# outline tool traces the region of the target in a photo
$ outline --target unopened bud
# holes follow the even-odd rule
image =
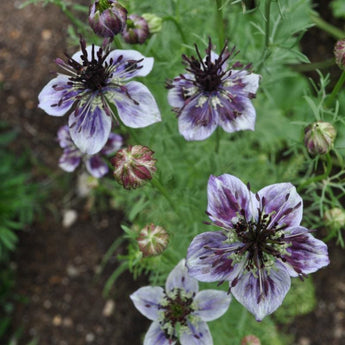
[[[145,42],[145,41],[148,37],[150,33],[149,31],[149,27],[147,22],[143,17],[133,14],[127,17],[126,26],[122,32],[122,36],[126,43],[133,44],[137,44],[137,43],[141,44]]]
[[[313,155],[320,154],[324,154],[328,153],[333,146],[336,135],[336,131],[332,124],[328,123],[329,122],[318,121],[306,127],[305,130],[304,142],[307,149],[309,153]]]
[[[154,152],[145,146],[138,145],[134,145],[117,151],[116,155],[111,159],[111,163],[114,167],[114,171],[113,173],[116,180],[118,182],[126,189],[134,189],[142,185],[146,181],[152,179],[153,174],[156,170],[155,163],[156,165],[156,159],[153,158]]]
[[[101,0],[93,2],[89,9],[89,24],[95,33],[100,36],[106,38],[112,38],[116,35],[122,32],[125,27],[127,18],[127,10],[116,1],[110,0]]]
[[[261,343],[259,339],[260,338],[258,338],[254,335],[248,335],[244,337],[241,342],[241,345],[261,345]]]
[[[151,34],[153,34],[158,32],[161,31],[162,27],[162,22],[163,22],[162,18],[157,16],[157,15],[150,13],[146,13],[141,16],[146,20],[147,24],[148,22],[149,32]]]
[[[334,48],[334,53],[336,62],[340,69],[345,69],[345,39],[344,39],[337,41],[337,42]]]
[[[160,254],[167,248],[169,240],[169,236],[167,232],[163,227],[152,224],[148,224],[139,233],[137,240],[140,251],[142,252],[144,257],[155,256]]]
[[[325,212],[324,217],[326,224],[332,228],[337,229],[339,229],[345,226],[345,210],[337,207],[334,207],[336,208],[329,209]]]

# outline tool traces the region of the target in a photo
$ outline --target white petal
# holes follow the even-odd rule
[[[188,322],[188,328],[184,328],[181,332],[180,337],[180,341],[181,345],[213,345],[213,342],[211,334],[208,326],[205,321],[201,321],[197,323],[194,323]]]
[[[156,102],[152,94],[146,86],[138,82],[132,81],[125,86],[131,98],[130,98],[124,93],[116,92],[115,98],[108,100],[115,102],[118,112],[118,114],[122,122],[127,126],[133,128],[139,128],[146,127],[154,123],[161,121],[161,116]],[[107,94],[111,95],[111,91]]]
[[[217,177],[211,175],[209,179],[207,190],[208,196],[208,204],[207,211],[211,219],[219,226],[223,226],[227,228],[232,228],[233,226],[232,220],[240,214],[243,209],[247,220],[256,219],[258,205],[258,201],[256,200],[255,196],[242,181],[233,175],[224,174]]]
[[[103,148],[107,141],[111,130],[111,117],[106,114],[99,106],[93,106],[91,101],[88,105],[84,105],[84,107],[79,109],[77,117],[75,112],[72,113],[69,118],[69,125],[71,137],[77,147],[84,153],[92,155],[98,152]]]
[[[90,174],[96,178],[100,178],[107,174],[107,173],[109,170],[108,166],[99,156],[95,155],[93,156],[91,156],[85,163],[87,169]]]
[[[194,303],[196,303],[197,307],[197,314],[202,320],[207,321],[211,321],[216,319],[222,316],[227,310],[230,304],[231,300],[231,295],[223,291],[215,290],[205,290],[198,292],[194,299]]]
[[[271,223],[273,224],[276,222],[281,225],[285,224],[289,226],[299,226],[302,219],[303,207],[303,202],[301,197],[297,192],[295,187],[290,183],[279,183],[271,185],[265,187],[258,192],[261,199],[265,197],[265,214],[273,214]]]
[[[159,308],[160,304],[164,297],[164,289],[160,287],[150,286],[140,288],[129,296],[137,309],[146,317],[151,320],[157,320],[159,313]]]
[[[250,100],[247,98],[243,98],[243,103],[244,109],[242,113],[233,120],[226,119],[225,121],[224,117],[219,116],[219,124],[225,131],[230,133],[242,130],[254,130],[255,128],[256,115],[256,111]]]
[[[110,60],[112,59],[114,64],[120,56],[122,56],[121,65],[125,66],[128,61],[132,61],[134,60],[138,61],[143,59],[143,61],[139,62],[137,66],[143,66],[138,69],[134,69],[130,72],[127,72],[123,75],[125,80],[128,79],[139,76],[144,76],[148,75],[151,71],[153,67],[154,62],[154,58],[150,57],[146,57],[139,52],[134,50],[124,50],[119,49],[111,51],[105,61],[110,64]],[[115,71],[114,77],[117,77]],[[119,71],[123,70],[119,67]]]
[[[143,345],[172,345],[176,344],[176,341],[171,341],[166,337],[159,324],[156,320],[151,325],[145,336]]]
[[[72,59],[81,64],[83,64],[83,60],[81,59],[82,53],[82,52],[80,49],[79,51],[72,55]],[[86,50],[88,54],[88,61],[92,61],[92,45],[90,45],[86,47]],[[94,45],[94,53],[97,60],[97,56],[96,54],[100,47],[96,45]]]
[[[170,273],[166,281],[166,289],[167,295],[168,293],[176,288],[182,289],[188,293],[192,292],[196,293],[198,290],[198,284],[197,280],[189,276],[187,268],[185,264],[185,259],[182,259],[175,267]]]
[[[55,116],[64,116],[71,107],[75,101],[75,97],[77,94],[75,91],[71,90],[71,86],[67,84],[69,80],[67,75],[59,74],[57,78],[52,79],[41,91],[38,97],[39,101],[38,107],[45,111],[48,115]]]
[[[289,275],[285,268],[280,264],[276,262],[276,267],[272,268],[269,273],[263,270],[257,275],[262,278],[254,277],[252,273],[245,273],[234,287],[231,288],[231,292],[237,300],[253,314],[258,322],[260,321],[266,316],[274,312],[282,303],[290,287],[291,283]]]

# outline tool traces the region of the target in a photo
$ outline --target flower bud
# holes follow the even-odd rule
[[[149,32],[151,34],[153,34],[158,32],[161,31],[162,27],[162,18],[161,18],[154,14],[150,13],[146,13],[141,16],[146,20],[147,24],[148,22]]]
[[[116,180],[119,183],[126,189],[134,189],[140,186],[147,180],[151,180],[154,172],[156,171],[155,165],[156,161],[153,157],[154,152],[145,146],[138,145],[134,145],[117,151],[116,155],[111,159],[111,162],[114,167],[114,171],[113,173]]]
[[[241,345],[261,345],[261,343],[259,339],[260,338],[258,338],[254,335],[248,335],[244,337],[241,342]]]
[[[117,34],[122,32],[126,24],[127,14],[127,10],[123,7],[116,1],[110,0],[100,0],[94,2],[89,9],[89,24],[95,33],[100,36],[106,38],[112,38]]]
[[[327,225],[334,229],[339,229],[345,226],[345,210],[337,207],[334,208],[330,209],[329,209],[325,212],[324,217],[325,220]]]
[[[334,50],[335,58],[336,62],[340,69],[345,69],[345,39],[344,39],[337,41],[336,46],[335,44]]]
[[[149,27],[147,22],[143,17],[133,14],[129,16],[128,16],[127,20],[126,25],[122,33],[122,36],[126,43],[133,44],[139,43],[140,44],[144,43],[145,41],[148,37],[150,33],[149,31]]]
[[[328,153],[333,146],[334,141],[336,136],[336,131],[332,124],[328,123],[329,122],[318,121],[306,127],[304,133],[305,131],[304,142],[306,147],[309,153],[313,155],[320,154],[324,154]]]
[[[169,239],[169,235],[165,229],[160,226],[155,225],[151,223],[151,224],[145,226],[139,233],[137,240],[139,247],[140,251],[142,252],[144,257],[155,256],[161,254],[166,248],[168,244]]]

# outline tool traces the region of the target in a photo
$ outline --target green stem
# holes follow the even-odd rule
[[[271,6],[272,0],[266,0],[265,7],[265,39],[263,53],[262,51],[260,62],[258,65],[257,70],[260,71],[264,64],[267,58],[270,54],[269,50],[270,42],[270,22]]]
[[[345,32],[330,24],[323,20],[318,14],[312,13],[311,15],[311,19],[314,24],[319,28],[333,36],[337,39],[341,39],[345,37]]]
[[[326,99],[325,106],[328,107],[332,104],[335,98],[339,92],[343,85],[345,81],[345,71],[343,71],[334,88],[328,98]]]
[[[270,40],[270,20],[271,4],[272,0],[266,0],[265,7],[265,17],[266,21],[265,26],[265,51],[269,48]]]
[[[332,58],[324,61],[312,63],[289,64],[287,65],[295,71],[298,72],[305,72],[314,71],[317,69],[323,69],[328,68],[334,65],[335,65],[335,63],[334,58]]]
[[[86,32],[86,28],[85,24],[74,16],[62,3],[59,3],[58,5],[62,11],[71,22],[79,29],[80,33],[84,35]]]
[[[215,135],[215,141],[216,139],[215,148],[215,152],[217,155],[219,151],[220,141],[220,131],[219,127],[217,127]]]
[[[182,40],[184,44],[187,44],[187,40],[185,35],[179,23],[175,17],[171,16],[166,16],[162,18],[164,22],[165,21],[169,21],[173,22],[180,35]]]
[[[167,191],[166,190],[156,177],[157,176],[153,176],[151,183],[166,199],[174,211],[177,213],[177,209],[174,203],[170,197]]]
[[[122,45],[118,37],[116,36],[114,36],[113,41],[115,45],[116,48],[118,49],[122,49]]]
[[[307,186],[313,183],[324,180],[325,179],[330,175],[332,168],[332,160],[329,152],[326,155],[326,161],[324,169],[324,173],[321,175],[315,176],[310,178],[305,181],[299,186],[298,185],[297,191],[299,192]]]
[[[220,50],[222,46],[223,47],[225,39],[224,21],[223,18],[223,1],[221,0],[216,0],[216,7],[217,5],[216,14],[216,22],[218,34],[218,42],[219,48]]]

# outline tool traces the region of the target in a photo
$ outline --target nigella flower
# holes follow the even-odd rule
[[[183,259],[179,263],[170,273],[165,284],[165,291],[162,287],[154,286],[148,286],[140,288],[130,296],[136,308],[145,316],[153,321],[144,339],[144,345],[175,345],[178,339],[181,345],[212,345],[213,343],[209,329],[206,322],[217,319],[225,313],[229,306],[231,299],[230,295],[223,291],[213,290],[198,291],[198,284],[197,280],[189,276]]]
[[[147,87],[136,81],[126,82],[132,78],[138,76],[145,76],[151,71],[153,64],[153,58],[147,58],[135,50],[116,50],[110,51],[108,46],[104,48],[93,45],[86,47],[85,41],[80,39],[81,51],[76,53],[65,62],[58,58],[56,63],[69,74],[60,74],[46,85],[39,95],[39,106],[51,116],[61,116],[70,112],[69,121],[70,133],[73,141],[81,151],[90,154],[94,154],[100,151],[108,139],[111,130],[112,116],[115,117],[112,106],[116,105],[117,114],[122,123],[131,128],[145,127],[161,120],[160,114],[155,100]]]
[[[123,143],[123,139],[119,134],[110,133],[109,137],[105,145],[99,153],[94,155],[89,155],[82,152],[76,146],[72,140],[68,126],[62,126],[58,132],[58,139],[60,147],[63,149],[63,153],[59,160],[59,167],[68,172],[72,172],[79,166],[82,161],[84,161],[87,171],[93,176],[97,178],[103,177],[109,170],[108,166],[101,156],[105,157],[115,153],[116,151],[120,149]]]
[[[234,63],[230,69],[227,64],[229,59],[234,53],[234,48],[230,53],[227,49],[227,45],[223,48],[219,56],[212,51],[211,39],[205,54],[207,58],[203,59],[196,44],[197,57],[188,57],[183,54],[183,59],[187,67],[187,73],[174,78],[168,85],[169,90],[168,97],[169,103],[177,113],[179,130],[186,140],[203,140],[209,137],[219,125],[227,132],[232,132],[242,130],[254,130],[256,115],[255,110],[251,102],[251,98],[255,97],[260,77],[256,74],[248,72],[250,65],[243,68],[239,62]]]
[[[210,218],[222,230],[211,232],[205,232],[195,237],[189,247],[187,257],[187,265],[190,275],[201,281],[211,282],[218,281],[229,281],[230,291],[238,301],[244,305],[259,321],[276,310],[282,302],[290,287],[290,277],[303,277],[329,264],[327,246],[321,241],[313,237],[308,229],[300,225],[302,217],[302,200],[291,183],[280,183],[267,186],[255,194],[237,178],[231,175],[225,174],[218,177],[211,176],[208,185],[208,205],[207,212]]]

